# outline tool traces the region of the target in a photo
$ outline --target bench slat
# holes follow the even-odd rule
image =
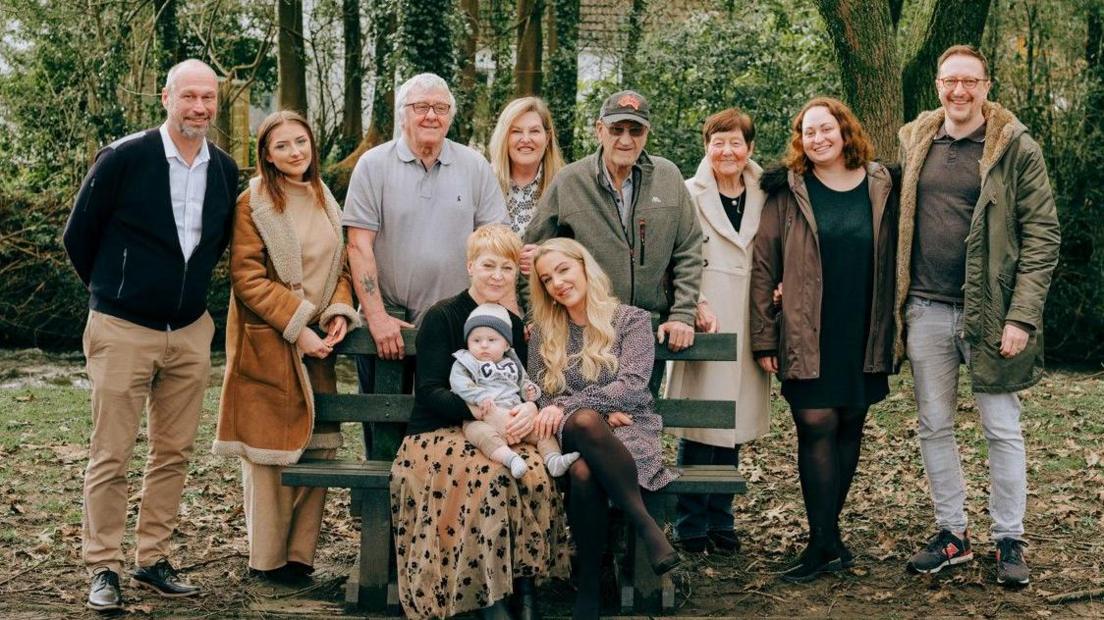
[[[414,401],[413,395],[389,394],[315,394],[317,421],[336,422],[408,422]],[[656,404],[656,410],[664,419],[664,427],[697,428],[732,428],[735,422],[734,405],[729,401],[716,401],[681,399],[659,399]]]
[[[664,344],[656,344],[656,359],[667,361],[714,361],[735,360],[738,352],[736,333],[723,333],[711,334],[697,333],[695,337],[695,345],[688,349],[677,353],[670,352]],[[341,354],[351,354],[374,355],[378,352],[367,328],[358,328],[350,331],[342,342],[334,350]],[[416,355],[415,339],[417,331],[405,328],[402,332],[405,354]]]
[[[289,466],[283,470],[282,483],[291,486],[330,487],[371,489],[388,488],[391,464],[383,461],[334,461],[324,462],[312,461]],[[683,475],[658,492],[667,494],[678,493],[746,493],[746,482],[733,468],[725,466],[708,466],[685,466],[681,468]]]

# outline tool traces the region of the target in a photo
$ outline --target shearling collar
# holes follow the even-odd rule
[[[986,102],[982,105],[982,113],[986,120],[985,145],[980,162],[981,179],[983,184],[990,170],[1001,158],[1013,139],[1026,131],[1026,127],[1008,110],[996,102]],[[905,156],[903,161],[906,171],[917,170],[927,155],[932,140],[944,123],[945,112],[942,107],[935,110],[923,112],[912,122],[903,126],[899,132],[899,137]]]
[[[254,177],[249,182],[251,215],[258,232],[263,240],[270,260],[280,280],[294,290],[301,291],[303,276],[301,246],[295,234],[289,214],[277,211],[268,193],[260,189],[261,177]],[[338,240],[342,239],[341,218],[340,207],[328,188],[323,184],[326,213]],[[335,252],[323,292],[322,299],[327,300],[331,299],[341,273],[343,252],[339,250]]]

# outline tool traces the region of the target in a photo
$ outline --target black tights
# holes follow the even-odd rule
[[[798,466],[810,531],[810,544],[833,545],[839,540],[839,518],[858,464],[864,423],[867,412],[867,408],[836,408],[832,409],[797,409],[793,411],[798,437]]]
[[[568,469],[571,483],[568,510],[568,517],[576,547],[578,563],[578,595],[574,612],[574,618],[598,618],[600,600],[601,562],[606,543],[609,502],[621,509],[644,541],[650,558],[654,560],[672,552],[672,547],[645,507],[638,482],[635,460],[612,431],[602,415],[592,410],[578,410],[569,417],[563,428],[564,452],[579,451],[582,457]]]

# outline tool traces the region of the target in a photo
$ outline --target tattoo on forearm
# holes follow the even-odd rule
[[[364,291],[366,295],[372,295],[376,292],[377,288],[376,284],[375,279],[367,275],[363,275],[361,279],[361,284]]]

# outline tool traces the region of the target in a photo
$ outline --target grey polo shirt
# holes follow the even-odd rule
[[[401,137],[371,149],[361,156],[351,176],[342,219],[343,226],[377,231],[374,247],[380,289],[384,302],[406,308],[412,321],[418,322],[425,310],[438,301],[457,294],[469,286],[466,264],[466,241],[473,229],[488,223],[509,223],[504,197],[489,163],[478,152],[447,139],[437,161],[428,171]]]
[[[911,261],[912,269],[909,294],[946,303],[962,303],[964,298],[963,287],[965,279],[966,241],[973,213],[981,192],[980,161],[984,148],[986,124],[982,124],[977,130],[960,139],[953,139],[942,126],[935,135],[918,179],[915,227]]]

